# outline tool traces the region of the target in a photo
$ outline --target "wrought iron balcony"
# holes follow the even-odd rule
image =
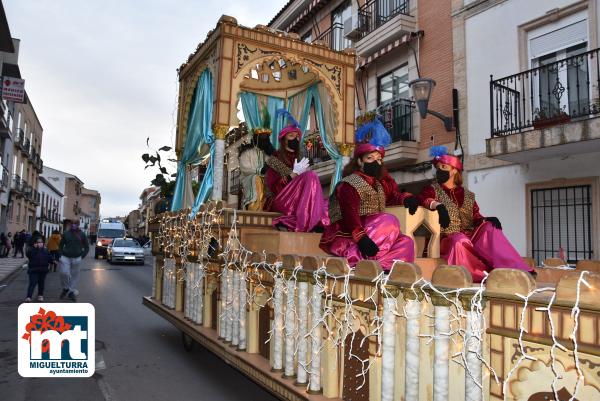
[[[324,162],[332,159],[325,149],[320,138],[319,134],[310,134],[304,141],[304,145],[306,153],[306,157],[309,158],[312,164]]]
[[[22,128],[18,128],[16,131],[16,134],[14,140],[15,143],[19,149],[23,150],[24,148],[25,134]]]
[[[30,140],[27,138],[25,138],[22,142],[22,146],[21,148],[22,152],[25,156],[29,156],[30,152]]]
[[[40,193],[36,190],[32,188],[31,199],[32,203],[39,205],[40,203]]]
[[[594,117],[600,114],[600,66],[598,58],[599,48],[587,52],[550,63],[516,74],[495,80],[491,76],[490,89],[491,137],[503,136],[522,132],[531,129],[540,129],[577,120]]]
[[[383,104],[377,108],[377,114],[381,115],[384,124],[391,136],[392,142],[405,141],[414,141],[413,130],[413,121],[412,117],[415,106],[415,102],[409,99],[397,98]]]
[[[11,183],[11,190],[18,194],[22,193],[23,188],[22,187],[22,181],[19,175],[13,175]]]
[[[0,171],[1,172],[0,187],[0,191],[4,191],[8,189],[11,184],[11,179],[10,174],[7,168],[3,166],[2,167]]]
[[[352,46],[352,42],[344,36],[344,28],[343,24],[339,23],[334,23],[325,31],[318,36],[314,41],[321,41],[332,50],[340,51]]]
[[[382,26],[395,17],[401,14],[409,15],[409,0],[392,0],[388,1],[374,0],[370,0],[358,9],[358,26],[361,39],[378,28]]]

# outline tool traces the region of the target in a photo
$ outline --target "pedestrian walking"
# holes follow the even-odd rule
[[[51,254],[44,248],[44,242],[41,236],[32,237],[33,242],[33,246],[29,248],[27,252],[28,264],[29,285],[25,302],[31,302],[34,290],[37,285],[37,300],[42,301],[44,300],[43,296],[46,276],[49,271],[49,267],[52,262]]]
[[[59,249],[60,242],[61,240],[61,236],[58,230],[54,230],[50,236],[47,242],[47,248],[53,258],[53,271],[56,271],[56,267],[57,267],[60,256]]]
[[[12,233],[9,232],[6,237],[5,247],[3,257],[8,257],[12,248],[13,244],[12,239]]]
[[[22,231],[15,234],[14,243],[14,248],[13,257],[15,257],[16,258],[18,253],[20,253],[22,258],[26,257],[25,256],[24,251],[24,247],[26,238],[26,234],[25,230],[22,230]]]
[[[79,280],[80,266],[81,260],[86,256],[89,251],[89,245],[87,237],[79,228],[79,222],[73,221],[69,229],[66,231],[61,239],[59,246],[60,259],[59,260],[61,280],[63,290],[59,297],[62,299],[66,297],[75,302],[78,294],[77,285]]]
[[[6,244],[6,240],[7,238],[4,232],[3,232],[1,233],[0,234],[0,258],[6,257],[5,256]]]

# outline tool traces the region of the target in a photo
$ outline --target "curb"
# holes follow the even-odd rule
[[[17,275],[22,270],[27,267],[27,263],[23,263],[22,265],[17,267],[10,273],[2,279],[0,281],[0,285],[5,284]]]

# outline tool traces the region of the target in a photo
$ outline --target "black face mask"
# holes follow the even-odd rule
[[[367,175],[373,177],[377,177],[381,174],[382,165],[380,164],[376,161],[372,162],[363,164],[363,172]]]
[[[294,139],[292,140],[288,140],[287,143],[287,147],[290,149],[294,150],[294,151],[298,149],[299,145],[299,141],[298,139]]]
[[[449,180],[450,176],[450,172],[448,171],[437,169],[436,168],[436,172],[435,176],[436,180],[439,184],[443,184],[445,183]]]

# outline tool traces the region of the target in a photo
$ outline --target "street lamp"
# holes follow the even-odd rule
[[[408,83],[409,87],[412,91],[421,118],[425,119],[428,113],[441,120],[444,124],[446,131],[452,131],[453,127],[453,121],[452,117],[448,117],[438,112],[428,109],[428,103],[433,89],[436,83],[433,79],[427,78],[419,78]]]

